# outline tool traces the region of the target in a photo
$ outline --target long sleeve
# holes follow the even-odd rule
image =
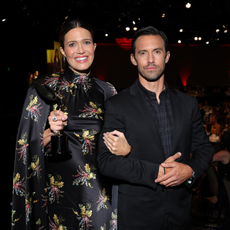
[[[44,188],[45,188],[45,164],[44,159],[43,134],[49,111],[49,108],[39,96],[32,85],[27,94],[23,108],[18,133],[16,145],[15,159],[13,180],[12,225],[12,229],[34,229],[34,225],[41,226],[46,225],[45,221],[46,219],[46,196]],[[42,218],[42,222],[38,220]]]
[[[204,130],[202,119],[196,99],[194,99],[195,104],[194,107],[194,111],[192,119],[193,123],[192,124],[192,132],[191,149],[192,157],[190,161],[189,162],[189,166],[194,170],[195,174],[195,179],[198,179],[204,172],[208,167],[210,162],[211,162],[214,154],[214,150],[208,139],[208,138]]]
[[[100,171],[102,174],[113,178],[125,181],[129,183],[139,185],[143,185],[155,189],[157,185],[154,181],[157,177],[159,168],[159,164],[152,163],[147,161],[140,160],[132,157],[132,149],[129,156],[127,157],[116,156],[110,153],[110,152],[105,145],[103,141],[103,133],[110,131],[117,130],[126,133],[125,120],[122,116],[122,112],[117,109],[111,102],[109,99],[105,103],[105,118],[104,125],[102,131],[100,135],[99,144],[98,163]]]

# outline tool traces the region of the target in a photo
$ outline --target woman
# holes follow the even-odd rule
[[[97,156],[97,141],[103,122],[103,101],[117,93],[115,88],[110,84],[91,77],[89,69],[94,59],[95,46],[92,28],[86,23],[79,20],[72,20],[63,27],[60,33],[61,52],[67,60],[68,65],[64,73],[60,73],[39,77],[36,82],[44,87],[48,86],[55,90],[59,87],[61,93],[65,98],[65,112],[55,111],[56,107],[39,97],[34,84],[30,88],[26,99],[20,124],[16,152],[13,186],[13,202],[12,221],[13,229],[83,229],[116,229],[116,207],[111,205],[111,185],[99,173],[96,160]],[[45,151],[44,146],[50,148],[51,137],[61,130],[68,136],[69,142],[68,146],[72,153],[72,159],[57,163],[51,163],[44,157]]]
[[[60,64],[59,54],[57,49],[56,48],[54,58],[53,69],[53,73],[60,72],[61,71]]]

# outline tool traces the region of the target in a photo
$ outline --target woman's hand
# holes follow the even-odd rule
[[[123,133],[116,130],[112,132],[103,133],[104,137],[103,136],[104,142],[105,144],[111,153],[117,156],[121,156],[125,157],[126,156],[130,153],[131,149],[131,147],[128,143],[126,139],[124,134]]]
[[[58,111],[53,111],[51,112],[49,117],[48,118],[49,123],[50,127],[44,131],[43,138],[43,142],[45,147],[51,140],[51,136],[52,136],[56,135],[59,131],[63,130],[63,128],[67,125],[67,121],[68,117],[61,111],[57,110]],[[56,116],[56,120],[55,118]]]
[[[51,112],[49,117],[48,118],[49,123],[51,131],[52,132],[55,134],[60,131],[64,129],[63,128],[67,125],[67,122],[68,116],[63,113],[62,111],[58,110]]]

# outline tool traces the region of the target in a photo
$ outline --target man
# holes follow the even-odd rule
[[[118,214],[118,230],[158,230],[162,229],[179,230],[186,230],[190,229],[191,204],[192,196],[190,189],[195,180],[199,178],[207,168],[212,159],[214,152],[205,133],[197,100],[168,86],[164,79],[165,64],[169,61],[168,41],[166,35],[153,27],[144,27],[133,36],[131,62],[138,68],[138,78],[132,86],[105,102],[105,121],[102,133],[105,133],[103,142],[102,134],[99,143],[98,165],[102,174],[117,179],[119,183]],[[119,140],[130,150],[128,154],[116,153],[116,144]],[[127,139],[128,144],[123,135],[114,130],[122,131]],[[194,154],[190,160],[190,153]]]

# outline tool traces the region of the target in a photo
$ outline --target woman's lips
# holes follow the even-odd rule
[[[75,57],[74,60],[79,63],[82,63],[87,62],[88,58],[88,56],[83,56],[79,57]]]

